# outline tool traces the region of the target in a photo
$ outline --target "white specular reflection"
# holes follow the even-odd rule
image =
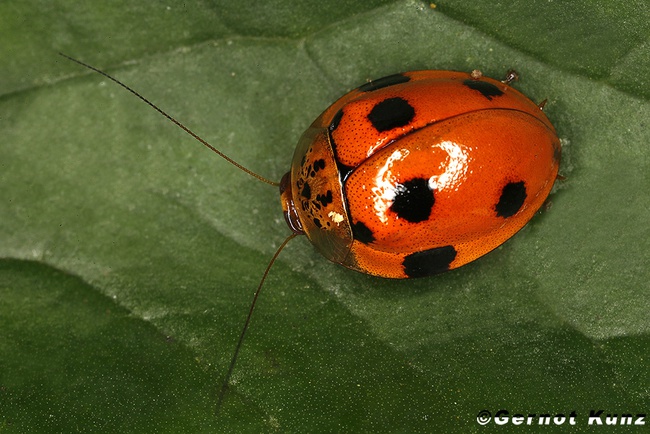
[[[439,192],[449,189],[457,190],[467,174],[469,160],[469,153],[471,149],[450,141],[444,141],[431,145],[430,150],[434,154],[443,153],[432,161],[440,160],[439,166],[430,168],[432,173],[428,181],[428,185],[431,190]],[[394,216],[389,217],[388,210],[394,201],[399,181],[408,181],[398,179],[399,172],[394,171],[394,165],[407,158],[411,152],[407,149],[397,149],[387,158],[384,164],[377,172],[374,185],[371,189],[374,210],[376,215],[381,222],[385,224]],[[427,158],[423,154],[417,158]]]
[[[439,148],[447,154],[447,158],[440,166],[440,170],[443,171],[441,175],[432,175],[429,179],[428,185],[431,190],[436,191],[442,191],[446,189],[452,189],[457,190],[459,185],[465,177],[468,169],[469,155],[471,148],[467,148],[451,141],[443,141],[433,146],[433,148]]]
[[[395,175],[392,170],[395,163],[400,161],[407,157],[410,153],[408,149],[398,149],[393,152],[386,160],[385,164],[378,170],[374,185],[371,190],[373,194],[373,203],[376,215],[383,224],[388,223],[388,218],[387,213],[388,209],[392,204],[395,197],[397,180]]]

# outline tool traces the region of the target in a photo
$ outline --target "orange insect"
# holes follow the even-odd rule
[[[257,299],[270,268],[286,243],[295,236],[305,234],[313,245],[329,260],[360,272],[388,278],[410,278],[427,276],[462,266],[495,249],[521,229],[544,203],[558,174],[561,152],[560,142],[553,126],[538,105],[510,86],[517,74],[511,71],[503,82],[482,76],[480,72],[416,71],[393,75],[367,83],[341,97],[318,117],[302,136],[295,151],[290,171],[277,183],[255,174],[229,158],[135,91],[102,71],[64,55],[68,58],[107,77],[134,94],[223,158],[260,180],[279,187],[284,214],[292,233],[281,245],[267,266],[253,300],[219,396],[220,407]]]
[[[560,143],[553,127],[538,105],[505,83],[475,75],[448,71],[416,71],[386,77],[366,84],[343,96],[325,111],[304,134],[297,147],[290,172],[284,176],[281,187],[283,208],[290,227],[297,233],[304,233],[326,258],[357,271],[383,277],[406,278],[427,276],[462,266],[499,246],[524,226],[545,201],[557,176],[561,152]]]

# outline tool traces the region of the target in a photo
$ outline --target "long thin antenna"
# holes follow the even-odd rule
[[[59,52],[58,54],[65,58],[100,74],[114,82],[136,96],[191,136],[218,155],[230,163],[251,176],[270,185],[278,187],[279,183],[270,180],[248,169],[232,159],[211,145],[187,127],[168,114],[139,93],[133,89],[110,75],[99,69],[67,55]]]
[[[293,233],[287,237],[279,247],[271,259],[265,270],[261,280],[252,300],[249,311],[233,354],[230,364],[219,393],[215,414],[218,415],[220,410],[228,388],[228,384],[235,366],[245,335],[248,329],[257,300],[267,276],[272,266],[279,255],[288,242],[299,234],[297,233]]]

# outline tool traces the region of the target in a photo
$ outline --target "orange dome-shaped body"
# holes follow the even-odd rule
[[[320,252],[332,261],[361,272],[389,278],[421,277],[459,267],[493,250],[521,229],[540,207],[550,192],[557,175],[561,150],[555,130],[538,105],[507,84],[485,77],[450,71],[416,71],[391,76],[363,85],[342,97],[326,110],[303,135],[297,147],[290,172],[284,176],[281,187],[283,207],[289,224],[295,232],[304,232]]]

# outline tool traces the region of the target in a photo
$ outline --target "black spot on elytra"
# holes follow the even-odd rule
[[[412,120],[415,115],[415,110],[405,99],[397,97],[386,99],[375,105],[367,116],[375,129],[380,132],[407,125]]]
[[[483,81],[471,79],[463,80],[463,84],[471,89],[478,91],[486,98],[491,101],[493,97],[497,97],[503,95],[503,91],[502,91],[495,85],[491,83]]]
[[[412,278],[419,277],[423,277],[441,273],[448,270],[451,263],[455,258],[457,253],[453,246],[449,245],[413,253],[405,257],[403,261],[404,272],[407,276]]]
[[[424,221],[428,219],[435,201],[433,191],[429,188],[427,179],[421,178],[415,178],[401,184],[397,184],[395,191],[396,195],[389,209],[397,214],[398,217],[413,223]]]
[[[411,78],[402,74],[396,74],[388,76],[375,80],[371,81],[359,87],[358,90],[362,92],[368,92],[398,84],[407,82],[411,80]]]
[[[325,195],[319,194],[316,197],[316,201],[321,203],[320,204],[325,208],[328,204],[332,203],[333,199],[332,191],[328,190]]]
[[[495,208],[497,216],[505,218],[512,216],[518,212],[522,206],[527,196],[525,184],[522,180],[518,182],[511,182],[505,185],[501,193],[499,201],[496,205]]]
[[[328,128],[330,132],[330,133],[334,131],[338,127],[341,120],[343,116],[343,111],[341,108],[335,115],[332,120]]]
[[[351,228],[354,239],[366,244],[372,243],[375,239],[373,233],[364,223],[359,221],[353,224]]]
[[[309,184],[306,181],[302,189],[301,194],[304,198],[309,199],[311,198],[311,188]]]

